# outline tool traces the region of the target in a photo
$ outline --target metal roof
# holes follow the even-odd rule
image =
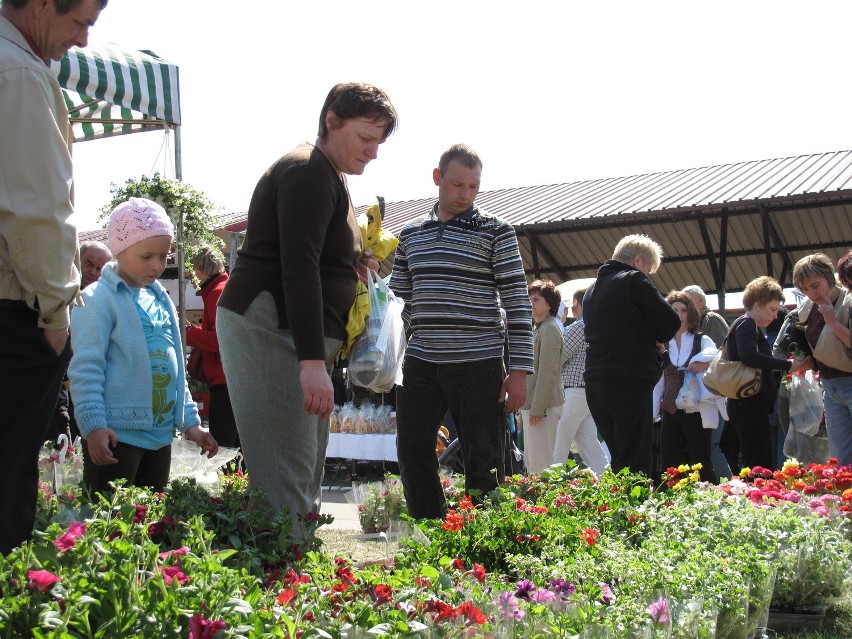
[[[665,254],[662,268],[652,277],[663,292],[695,283],[711,293],[742,290],[752,278],[768,273],[789,287],[792,267],[798,259],[819,249],[835,260],[852,247],[852,150],[594,180],[484,191],[478,195],[477,205],[511,223],[516,229],[528,278],[549,278],[558,284],[570,279],[594,277],[600,264],[611,256],[613,247],[625,234],[646,233],[662,245]],[[397,235],[405,223],[429,212],[437,197],[386,203],[384,228]],[[236,231],[245,230],[246,213],[230,213],[219,218],[216,228]],[[383,273],[390,269],[391,259],[383,265]]]
[[[477,202],[481,207],[515,225],[528,278],[551,278],[557,283],[576,278],[594,277],[598,266],[611,256],[613,247],[625,234],[646,233],[662,245],[665,255],[662,268],[652,277],[663,292],[695,283],[711,293],[742,290],[752,278],[768,273],[789,287],[792,265],[803,256],[821,249],[835,259],[852,247],[852,151],[833,152],[615,178],[480,192]],[[397,233],[405,222],[428,212],[436,198],[386,204],[385,228]]]

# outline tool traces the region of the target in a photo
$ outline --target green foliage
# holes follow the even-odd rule
[[[112,183],[110,191],[112,198],[101,210],[99,220],[107,219],[114,207],[132,197],[142,197],[158,202],[167,211],[177,231],[181,214],[183,215],[183,237],[179,239],[179,246],[184,251],[187,268],[190,268],[192,258],[197,247],[202,244],[209,244],[214,251],[221,251],[223,246],[221,241],[212,231],[214,206],[211,200],[200,191],[183,182],[161,177],[158,172],[151,176],[144,176],[137,180],[129,178],[122,187]]]

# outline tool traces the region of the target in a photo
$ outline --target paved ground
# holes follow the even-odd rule
[[[346,493],[351,489],[348,487],[343,487],[335,486],[331,488],[324,487],[322,499],[323,500],[321,512],[324,514],[330,514],[335,517],[329,528],[333,529],[360,532],[360,524],[356,505],[349,504],[346,498]]]

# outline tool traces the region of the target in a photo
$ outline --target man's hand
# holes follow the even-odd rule
[[[695,374],[700,373],[705,371],[710,367],[710,362],[690,362],[686,369]]]
[[[333,386],[329,375],[325,367],[325,362],[321,360],[301,360],[300,384],[303,392],[304,401],[303,405],[305,412],[309,415],[317,415],[324,420],[328,418],[334,407],[334,395]]]
[[[185,432],[186,438],[198,445],[201,450],[201,454],[207,453],[207,458],[212,458],[217,454],[219,447],[218,443],[208,431],[198,426],[194,426],[186,430]]]
[[[527,372],[523,371],[512,371],[506,377],[501,387],[498,402],[504,403],[504,413],[508,414],[516,412],[525,403],[527,394],[526,379]]]
[[[119,463],[113,454],[111,448],[115,447],[119,440],[118,436],[112,429],[106,428],[100,428],[91,432],[86,438],[86,442],[89,456],[95,465],[107,465]]]
[[[374,256],[372,249],[368,248],[363,251],[363,252],[359,262],[357,271],[360,280],[365,283],[367,282],[367,269],[371,270],[374,274],[378,272],[380,266],[378,261]]]
[[[45,339],[58,356],[61,356],[65,348],[69,335],[68,329],[45,329],[43,331]]]

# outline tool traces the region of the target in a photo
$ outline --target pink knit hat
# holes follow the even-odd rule
[[[173,225],[166,212],[161,206],[148,199],[131,197],[128,201],[120,204],[111,212],[108,225],[108,232],[107,245],[115,257],[129,247],[151,237],[162,236],[168,236],[174,239]]]

